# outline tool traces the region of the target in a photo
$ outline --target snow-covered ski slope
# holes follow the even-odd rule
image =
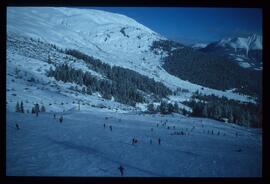
[[[249,101],[253,102],[255,101],[247,96],[238,94],[231,91],[222,91],[204,87],[202,91],[202,86],[182,80],[166,72],[162,67],[161,59],[164,54],[155,55],[149,48],[154,40],[167,39],[132,19],[122,15],[97,10],[70,8],[54,8],[44,7],[40,8],[34,7],[7,7],[7,30],[8,34],[19,34],[29,38],[39,39],[42,41],[56,45],[64,49],[66,48],[71,49],[73,48],[102,60],[102,61],[111,65],[116,65],[131,69],[156,80],[162,82],[167,86],[174,90],[179,87],[184,89],[188,89],[191,93],[198,90],[203,94],[214,94],[218,96],[225,96],[228,98],[243,101]]]
[[[59,113],[54,120],[53,113],[40,113],[38,117],[34,115],[11,112],[7,112],[7,143],[6,172],[8,176],[107,176],[120,177],[118,168],[120,164],[124,167],[124,176],[157,177],[252,177],[262,176],[262,149],[261,130],[245,128],[230,124],[226,124],[212,120],[200,118],[189,118],[179,115],[168,116],[152,115],[146,115],[130,113],[123,114],[97,111],[76,111],[72,110],[63,114],[64,119],[63,123],[59,123]],[[132,138],[136,138],[139,142],[132,146]],[[15,123],[19,124],[20,130],[15,129]],[[181,131],[186,135],[175,135]],[[158,138],[162,140],[158,145]],[[111,124],[112,131],[108,128]]]
[[[55,67],[47,62],[49,56],[56,64],[69,63],[72,67],[89,72],[98,78],[105,79],[101,74],[89,69],[82,60],[79,60],[58,51],[50,44],[54,44],[61,48],[74,48],[100,59],[104,62],[132,69],[164,83],[172,89],[179,87],[192,91],[198,90],[206,94],[224,95],[230,98],[245,101],[251,101],[248,97],[237,94],[230,90],[226,92],[205,88],[201,91],[201,86],[184,81],[169,74],[161,68],[160,55],[155,55],[148,49],[153,40],[164,39],[158,34],[129,18],[124,16],[101,11],[64,8],[17,8],[13,7],[7,9],[7,73],[6,84],[7,97],[6,146],[6,172],[8,176],[121,176],[118,168],[121,163],[124,168],[124,176],[138,176],[165,177],[169,176],[184,177],[207,177],[236,176],[262,176],[262,142],[261,129],[251,129],[207,119],[186,117],[179,115],[147,115],[139,114],[140,110],[111,100],[105,100],[97,92],[92,95],[83,94],[69,88],[75,83],[65,83],[46,76],[46,70]],[[31,109],[36,102],[45,106],[47,113],[39,113],[39,118],[31,114]],[[190,97],[191,93],[175,96],[170,96],[170,100],[179,101],[184,101]],[[23,101],[25,114],[14,112],[16,103]],[[58,119],[60,115],[64,115],[64,121],[61,125]],[[132,138],[136,138],[139,142],[135,145],[131,144]],[[57,118],[53,120],[53,113],[57,113]],[[16,123],[20,126],[20,130],[16,130]],[[161,145],[158,145],[158,138],[161,138]],[[166,126],[161,125],[167,120]],[[79,101],[81,111],[78,111]],[[112,125],[112,131],[108,128]],[[83,87],[76,85],[79,89]]]

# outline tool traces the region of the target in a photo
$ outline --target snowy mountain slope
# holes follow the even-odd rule
[[[86,10],[71,8],[28,8],[30,7],[20,8],[11,7],[7,9],[7,30],[9,35],[14,33],[29,37],[57,45],[61,48],[77,49],[83,52],[100,59],[104,62],[112,65],[116,65],[131,69],[156,80],[162,82],[167,86],[174,90],[179,87],[187,89],[191,92],[199,91],[203,94],[213,94],[243,101],[250,101],[249,97],[230,92],[226,92],[208,88],[201,90],[202,86],[198,85],[182,80],[167,73],[161,66],[161,59],[162,55],[156,55],[148,50],[154,40],[165,39],[148,28],[125,16],[110,13],[102,11],[92,10]]]
[[[205,94],[214,94],[237,100],[255,102],[251,97],[234,93],[234,90],[223,91],[207,88],[182,80],[167,73],[162,67],[161,59],[166,53],[155,54],[148,49],[154,40],[164,39],[156,33],[127,17],[101,11],[64,8],[25,8],[8,8],[7,33],[7,49],[6,108],[7,112],[6,131],[7,139],[6,156],[6,172],[8,176],[120,176],[118,168],[121,163],[125,167],[124,176],[169,177],[216,177],[227,176],[231,177],[256,176],[262,176],[262,159],[261,155],[262,143],[261,129],[253,129],[208,119],[189,117],[177,114],[163,115],[142,113],[147,107],[148,103],[137,103],[135,107],[117,102],[113,98],[105,100],[99,92],[95,92],[90,95],[81,91],[85,86],[70,82],[65,82],[47,76],[47,71],[65,63],[72,68],[88,72],[99,80],[111,80],[104,75],[88,66],[85,61],[67,54],[64,49],[76,49],[111,65],[116,65],[131,69],[165,84],[173,90],[179,88],[189,90],[180,90],[173,94],[168,96],[167,102],[178,102],[180,107],[192,112],[192,109],[180,103],[189,99],[194,91],[198,90]],[[39,113],[38,117],[30,112],[35,103],[46,106],[46,113]],[[25,113],[14,112],[17,102],[23,102]],[[132,146],[131,141],[134,137],[140,140],[138,144]],[[64,122],[60,125],[58,117],[64,115]],[[144,92],[146,98],[152,94]],[[20,130],[16,130],[16,124],[20,125]],[[158,144],[158,138],[161,138],[161,145]],[[112,124],[112,131],[107,127]],[[52,117],[56,113],[56,120]],[[156,107],[159,102],[153,103]]]
[[[207,47],[208,44],[204,43],[197,43],[190,46],[195,49],[199,49]]]
[[[245,68],[250,68],[260,70],[262,69],[262,48],[263,50],[262,43],[262,36],[254,34],[247,37],[226,38],[222,39],[219,41],[211,43],[206,47],[201,49],[200,50],[207,53],[213,53],[226,56],[239,63],[239,65]],[[242,63],[245,62],[245,64]]]
[[[95,51],[102,51],[104,55],[107,53],[112,54],[113,52],[121,50],[129,53],[141,51],[147,49],[152,40],[162,38],[154,32],[131,19],[125,16],[96,10],[88,10],[68,8],[8,8],[8,27],[7,25],[8,32],[19,32],[35,38],[39,38],[43,41],[63,46],[65,48],[81,48],[85,47],[85,50]],[[19,17],[21,21],[17,21]]]
[[[262,50],[262,36],[254,34],[252,35],[245,38],[245,37],[228,38],[220,40],[217,44],[224,47],[227,46],[234,47],[232,48],[239,49],[246,49],[248,53],[249,50]]]
[[[7,108],[13,112],[17,102],[23,101],[26,110],[32,111],[31,109],[35,103],[39,103],[45,105],[47,111],[64,111],[74,107],[78,108],[78,101],[84,101],[81,104],[81,109],[90,109],[101,104],[106,104],[107,110],[116,111],[131,110],[132,108],[122,104],[112,101],[108,101],[104,102],[104,100],[97,92],[92,95],[82,94],[81,91],[82,87],[73,83],[65,83],[61,81],[56,81],[55,79],[47,77],[47,72],[50,67],[54,68],[54,65],[48,63],[48,56],[57,64],[68,63],[74,68],[78,68],[84,71],[90,72],[91,74],[99,79],[105,79],[100,74],[86,67],[85,63],[79,60],[77,60],[55,50],[53,46],[27,38],[13,34],[7,37],[7,104]],[[72,86],[75,89],[71,89]]]
[[[179,115],[169,116],[153,115],[125,114],[113,113],[90,110],[78,112],[72,111],[64,115],[64,120],[62,124],[58,121],[59,113],[57,119],[53,119],[53,113],[41,113],[38,117],[34,115],[10,112],[7,113],[7,176],[105,176],[120,177],[118,168],[120,164],[125,168],[123,176],[161,177],[261,177],[262,157],[262,143],[260,130],[245,128],[202,118],[189,118]],[[135,137],[139,142],[132,146],[131,141]],[[20,130],[16,130],[15,123],[20,124]],[[177,132],[183,132],[185,135],[176,135]],[[166,127],[161,125],[167,121]],[[162,140],[158,145],[158,138]],[[112,131],[108,128],[112,125]],[[102,127],[105,122],[106,128]]]

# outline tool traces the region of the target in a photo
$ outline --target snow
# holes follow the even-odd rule
[[[136,107],[142,111],[145,112],[143,111],[147,111],[147,105],[149,104],[145,103],[136,103]]]
[[[49,64],[40,60],[38,60],[19,55],[19,54],[12,53],[12,48],[7,53],[7,97],[8,109],[13,109],[13,108],[17,102],[23,101],[25,108],[31,112],[31,109],[35,103],[44,104],[49,112],[52,111],[61,111],[69,109],[78,106],[78,101],[81,100],[85,103],[81,105],[81,109],[88,109],[92,107],[102,103],[106,104],[107,110],[112,111],[116,111],[120,109],[124,110],[129,108],[131,108],[127,106],[114,101],[108,101],[104,102],[104,99],[96,94],[90,95],[84,95],[78,92],[68,89],[72,86],[75,87],[76,85],[73,83],[65,83],[61,81],[56,81],[55,79],[47,77],[44,69],[49,69]],[[35,78],[36,82],[31,82],[27,81],[32,77]],[[16,65],[19,70],[18,77],[15,72]],[[42,66],[43,70],[38,71],[36,70]],[[82,86],[76,86],[81,90]],[[65,102],[63,106],[61,102]]]
[[[7,136],[6,172],[8,176],[107,176],[120,177],[118,168],[120,164],[125,168],[123,176],[160,177],[257,177],[262,176],[262,145],[261,130],[251,129],[207,119],[199,118],[189,118],[179,115],[141,115],[134,113],[117,113],[105,112],[97,110],[83,111],[72,110],[63,114],[64,120],[61,125],[58,120],[61,113],[57,113],[57,118],[53,119],[53,113],[40,113],[38,117],[34,115],[18,113],[7,111],[7,122],[6,126]],[[182,131],[190,135],[172,135],[176,131]],[[139,140],[138,144],[132,146],[131,141],[133,137]],[[16,130],[15,123],[19,124],[21,130]],[[214,131],[214,135],[207,134],[207,130]],[[160,121],[164,122],[168,121],[165,128]],[[161,138],[161,145],[158,145],[158,138]],[[108,125],[112,125],[112,131],[109,130]],[[221,135],[216,135],[219,130]],[[105,122],[106,128],[102,127]],[[239,136],[234,135],[237,131]],[[159,127],[155,126],[158,122]],[[152,138],[152,144],[149,143]]]
[[[234,48],[236,52],[236,49],[245,49],[246,51],[246,55],[248,56],[249,49],[250,50],[262,50],[262,36],[254,34],[247,37],[242,37],[230,38],[226,38],[219,41],[218,44],[219,45],[223,47],[229,46],[230,47]]]
[[[227,38],[225,38],[219,41],[218,44],[222,46],[229,46],[235,48],[240,48],[250,50],[254,49],[255,50],[262,50],[262,36],[254,34],[253,35],[246,37]]]
[[[244,68],[250,68],[251,66],[249,63],[245,62],[239,62],[239,65]]]
[[[193,45],[192,44],[192,48],[199,49],[199,48],[203,48],[207,47],[208,44],[204,43],[197,43]]]
[[[229,91],[232,92],[238,89],[234,88],[231,88],[233,89],[225,90],[229,92]]]
[[[254,70],[258,70],[259,71],[263,69],[262,67],[257,67],[259,68],[254,68]]]
[[[161,61],[162,55],[156,55],[148,49],[154,40],[166,39],[143,25],[125,16],[121,15],[97,10],[69,8],[50,8],[44,7],[40,8],[32,7],[7,7],[7,29],[8,35],[20,37],[39,39],[47,43],[52,43],[63,49],[67,48],[80,50],[80,51],[95,57],[111,65],[115,65],[134,70],[155,80],[162,82],[167,86],[173,90],[179,87],[187,89],[192,93],[198,90],[203,94],[214,94],[218,96],[224,96],[228,98],[243,101],[251,101],[247,96],[229,92],[225,92],[209,88],[205,88],[205,90],[201,90],[202,86],[194,84],[190,82],[182,80],[166,72],[161,66]],[[81,68],[84,70],[88,69],[82,64],[78,62],[77,67]],[[123,27],[127,37],[120,32]],[[101,76],[92,71],[91,73],[101,78]],[[59,56],[59,63],[60,61],[63,56]],[[39,59],[43,60],[48,59],[45,57]],[[15,52],[20,52],[21,47]],[[41,55],[49,54],[41,52]],[[144,62],[142,58],[147,58]],[[40,57],[38,55],[34,57]]]
[[[240,61],[244,61],[242,58],[236,57],[235,60]]]
[[[155,114],[149,115],[140,112],[146,110],[147,104],[138,103],[133,107],[118,103],[113,99],[105,101],[97,91],[91,95],[83,94],[75,90],[70,90],[71,86],[80,90],[84,87],[71,83],[65,83],[46,76],[46,71],[55,66],[47,63],[48,57],[57,64],[67,63],[74,68],[89,72],[99,79],[105,79],[102,75],[88,68],[83,61],[57,51],[50,43],[62,48],[74,48],[110,64],[132,69],[157,81],[161,81],[173,90],[179,88],[186,89],[190,92],[168,96],[168,101],[172,103],[176,102],[181,109],[192,110],[181,103],[191,97],[193,92],[199,90],[202,94],[225,96],[231,99],[254,102],[249,96],[240,95],[231,90],[221,91],[200,86],[180,79],[167,73],[161,66],[161,56],[154,54],[148,49],[152,42],[164,38],[148,28],[125,16],[96,10],[69,8],[61,8],[7,7],[7,47],[6,108],[7,112],[6,133],[6,172],[8,176],[119,176],[118,168],[121,163],[125,167],[124,176],[164,177],[168,176],[185,177],[217,177],[228,176],[233,177],[262,176],[262,159],[261,154],[262,144],[261,129],[252,129],[208,119],[186,117],[178,114],[166,115]],[[38,117],[31,114],[31,110],[35,103],[46,106],[46,113],[40,113]],[[25,114],[14,112],[17,102],[23,102]],[[135,136],[139,141],[138,145],[131,145],[131,140]],[[176,131],[182,131],[190,135],[172,135]],[[64,121],[61,125],[58,120],[60,115],[64,115]],[[207,134],[207,130],[213,130],[215,135]],[[120,31],[123,27],[127,36],[124,36]],[[159,137],[161,138],[161,145],[156,144]],[[161,124],[166,121],[169,129]],[[20,125],[20,130],[16,130],[16,123]],[[113,131],[109,130],[108,125],[113,126]],[[55,112],[58,119],[52,119]],[[150,138],[154,142],[150,146]],[[160,104],[154,102],[154,107]],[[221,135],[216,135],[219,130]],[[234,136],[237,131],[239,136]]]

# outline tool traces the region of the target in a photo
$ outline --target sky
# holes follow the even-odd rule
[[[97,9],[125,15],[148,27],[154,31],[170,39],[171,39],[188,44],[195,43],[207,43],[229,37],[246,36],[250,34],[262,34],[262,10],[257,8],[202,8],[172,7],[91,7],[91,9]]]

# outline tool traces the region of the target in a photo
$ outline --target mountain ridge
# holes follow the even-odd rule
[[[205,47],[197,50],[203,51],[202,52],[214,54],[224,56],[238,63],[241,67],[246,68],[250,68],[256,70],[262,70],[262,62],[263,64],[262,55],[262,35],[253,34],[252,35],[245,37],[243,37],[225,38],[215,42],[210,43]]]
[[[71,10],[68,8],[60,8],[60,12],[58,8],[38,8],[43,11],[38,11],[34,8],[16,8],[12,7],[7,9],[7,22],[8,20],[7,31],[9,34],[13,33],[17,33],[56,45],[63,49],[75,49],[101,60],[105,63],[131,69],[163,83],[171,89],[175,90],[180,87],[188,90],[192,93],[198,90],[205,94],[215,94],[219,96],[225,96],[229,98],[239,99],[249,101],[248,97],[229,91],[223,91],[207,88],[203,91],[201,91],[202,86],[181,79],[167,73],[162,67],[162,62],[161,58],[166,56],[166,52],[158,51],[158,54],[155,54],[149,49],[152,45],[153,41],[164,39],[167,40],[167,39],[154,32],[145,31],[139,28],[133,26],[126,26],[127,22],[121,26],[117,25],[107,24],[98,27],[94,27],[90,29],[87,27],[88,32],[80,31],[80,26],[76,27],[69,27],[63,26],[65,20],[62,24],[64,10],[68,14],[74,14],[81,11],[86,12],[91,12],[91,9],[83,10],[79,9]],[[80,24],[79,20],[72,19],[73,24]],[[98,13],[102,12],[102,16],[104,17],[103,11],[95,11],[93,12]],[[89,20],[89,16],[86,16],[84,21]],[[96,14],[91,18],[95,20],[97,16]],[[65,18],[75,18],[71,16]]]
[[[223,46],[229,46],[236,49],[246,49],[247,51],[250,50],[262,50],[262,37],[261,35],[253,34],[252,35],[245,37],[224,38],[217,42],[218,45]]]

